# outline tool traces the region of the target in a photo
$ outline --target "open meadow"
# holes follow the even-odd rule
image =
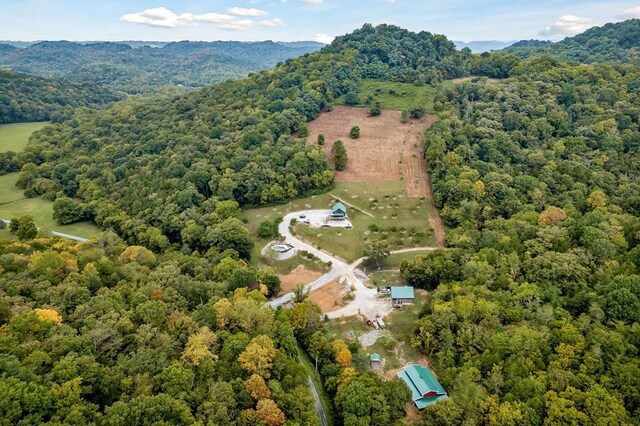
[[[23,191],[14,185],[18,177],[18,173],[12,173],[6,175],[0,176],[0,218],[8,220],[24,215],[29,215],[33,217],[35,225],[45,230],[56,231],[78,236],[86,238],[90,238],[98,234],[101,229],[91,222],[87,221],[66,225],[59,225],[53,218],[53,202],[47,200],[41,197],[28,198],[24,196]]]
[[[23,123],[0,125],[0,152],[5,152],[9,151],[18,152],[22,151],[27,145],[29,138],[33,132],[39,130],[49,123],[45,122],[33,122],[29,123]]]

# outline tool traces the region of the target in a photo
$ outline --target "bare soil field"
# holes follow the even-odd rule
[[[323,313],[333,312],[341,307],[334,302],[340,301],[346,293],[344,284],[340,284],[339,282],[342,277],[339,277],[324,285],[320,288],[309,293],[308,300],[316,303],[320,308]]]
[[[344,142],[348,157],[348,163],[345,171],[336,172],[335,182],[362,182],[403,181],[407,197],[414,198],[424,197],[431,205],[431,211],[437,212],[433,202],[433,196],[427,164],[423,154],[423,144],[424,134],[436,120],[437,116],[427,115],[418,120],[411,120],[407,123],[401,123],[401,111],[383,109],[380,116],[368,117],[368,109],[343,106],[335,106],[331,112],[322,113],[318,118],[309,123],[309,141],[315,142],[319,134],[326,136],[324,150],[327,156],[331,157],[331,148],[336,139]],[[444,246],[445,234],[445,225],[437,213],[428,217],[429,226],[434,230],[435,238],[439,246]],[[352,126],[360,126],[360,139],[351,139],[349,134]]]
[[[279,295],[287,294],[292,291],[297,285],[302,284],[306,285],[314,281],[323,275],[323,273],[307,269],[305,266],[300,265],[294,269],[288,274],[280,277],[281,283],[281,288]]]
[[[318,118],[309,124],[309,141],[316,141],[318,134],[323,134],[326,140],[325,153],[330,156],[331,147],[336,140],[343,140],[349,158],[346,171],[336,173],[336,182],[365,182],[398,180],[403,179],[408,197],[425,197],[429,196],[427,186],[428,180],[427,167],[423,154],[423,138],[426,131],[436,119],[436,116],[428,115],[419,120],[411,120],[407,123],[401,123],[401,111],[383,110],[381,115],[376,117],[368,117],[368,109],[343,106],[335,106],[331,112],[321,114]],[[359,139],[351,139],[349,135],[350,129],[357,125],[361,130]]]

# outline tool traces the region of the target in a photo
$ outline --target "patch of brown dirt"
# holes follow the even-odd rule
[[[323,313],[333,312],[342,306],[336,304],[336,301],[340,301],[347,292],[344,284],[340,284],[340,279],[343,277],[338,277],[320,288],[309,293],[308,300],[317,303]]]
[[[324,148],[326,155],[330,157],[331,147],[336,140],[343,140],[348,156],[348,163],[345,171],[336,172],[335,181],[340,182],[361,182],[390,181],[403,179],[408,197],[425,197],[432,205],[433,211],[437,211],[433,203],[433,197],[430,179],[427,171],[428,166],[424,158],[423,147],[424,134],[436,120],[436,116],[428,115],[419,120],[411,120],[407,123],[401,123],[401,111],[383,110],[380,116],[368,117],[368,109],[343,106],[335,106],[331,112],[323,113],[309,124],[309,141],[316,142],[318,134],[324,134],[326,142]],[[434,230],[434,234],[438,245],[444,246],[445,234],[445,225],[440,217],[429,217],[429,224]],[[352,126],[360,126],[360,139],[351,139],[349,134]]]
[[[320,272],[309,270],[305,266],[299,265],[288,274],[280,277],[281,283],[281,288],[279,295],[287,294],[292,291],[297,285],[301,284],[305,285],[310,283],[314,281],[324,274]]]
[[[407,123],[401,123],[401,111],[383,110],[380,116],[368,117],[368,109],[343,106],[336,106],[331,112],[323,113],[309,124],[309,140],[316,141],[318,134],[324,134],[326,142],[324,149],[326,154],[330,156],[331,147],[336,140],[343,140],[349,158],[346,170],[336,173],[336,182],[384,181],[404,179],[408,197],[427,197],[427,171],[423,153],[423,138],[426,131],[436,120],[436,116],[428,115],[419,120],[411,120]],[[361,129],[360,138],[353,140],[349,135],[351,128],[357,125]]]

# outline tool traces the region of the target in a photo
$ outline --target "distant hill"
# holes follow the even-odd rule
[[[453,41],[458,49],[468,48],[474,53],[479,53],[490,52],[490,51],[503,49],[512,45],[514,41],[503,41],[490,40],[486,41],[469,41],[471,42]]]
[[[83,84],[68,82],[61,82],[39,77],[4,70],[0,70],[0,124],[34,121],[59,120],[72,114],[74,107],[104,105],[120,99],[110,91],[93,84]]]
[[[17,48],[8,44],[1,44],[0,42],[0,54],[2,54],[10,52],[17,49]]]
[[[158,42],[99,42],[87,44],[64,41],[43,41],[18,49],[8,47],[0,50],[0,67],[54,79],[64,79],[77,82],[91,82],[129,93],[143,93],[157,91],[160,86],[171,85],[193,87],[204,87],[223,80],[242,77],[252,72],[268,69],[285,60],[319,50],[324,45],[313,42],[294,43],[221,41],[213,42],[191,42],[187,41],[166,43]]]
[[[546,54],[556,56],[564,60],[587,63],[604,62],[622,62],[627,63],[640,61],[640,19],[634,19],[616,23],[610,23],[600,27],[595,27],[573,37],[569,37],[557,43],[535,40],[521,41],[499,51],[506,54],[514,54],[522,58]]]

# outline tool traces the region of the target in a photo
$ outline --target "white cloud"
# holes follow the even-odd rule
[[[291,1],[293,1],[308,4],[315,5],[324,3],[324,0],[281,0],[283,4],[284,3],[287,3]]]
[[[272,27],[281,26],[285,23],[284,22],[282,19],[276,18],[274,19],[268,20],[264,20],[260,22],[261,25],[268,26]]]
[[[227,9],[227,13],[238,16],[247,16],[256,17],[263,16],[268,14],[266,11],[253,8],[232,7]]]
[[[578,34],[598,24],[594,19],[586,17],[580,17],[573,15],[563,15],[553,24],[548,26],[543,30],[539,32],[539,35],[544,36],[561,35],[565,35],[569,36]]]
[[[314,41],[326,44],[329,44],[334,40],[335,36],[333,36],[321,33],[317,33],[313,38]]]
[[[627,9],[620,15],[618,15],[618,18],[625,19],[640,18],[640,6],[632,8],[628,9]]]
[[[184,13],[179,15],[164,7],[160,7],[143,10],[142,12],[127,14],[120,19],[126,22],[166,28],[174,28],[186,25],[194,25],[200,22],[215,23],[224,23],[231,22],[235,19],[232,15],[213,13],[200,14]]]
[[[220,26],[220,28],[227,30],[234,31],[240,31],[249,29],[253,24],[254,22],[250,19],[247,19],[243,20],[236,20],[226,24]]]

